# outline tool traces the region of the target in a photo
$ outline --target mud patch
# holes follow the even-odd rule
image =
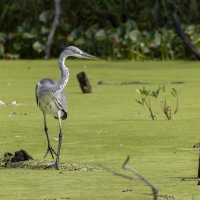
[[[15,163],[11,163],[11,162],[8,164],[7,165],[8,168],[20,168],[37,169],[54,170],[54,168],[46,168],[49,166],[49,162],[45,161],[30,160],[28,161],[23,161]],[[99,168],[95,167],[86,166],[78,164],[69,164],[61,163],[60,166],[60,170],[73,171],[92,171],[99,170]]]
[[[5,162],[4,158],[0,158],[0,168],[18,168],[42,170],[54,170],[54,168],[48,168],[47,168],[50,165],[54,163],[46,161],[32,160],[31,160],[15,162]],[[69,171],[93,171],[100,170],[100,168],[98,167],[94,167],[85,165],[75,164],[71,164],[61,163],[60,166],[60,170]]]

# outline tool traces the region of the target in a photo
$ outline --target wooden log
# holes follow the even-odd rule
[[[200,185],[200,148],[199,151],[199,156],[198,169],[198,178],[197,176],[198,180],[196,181],[198,181],[197,185]]]
[[[77,78],[79,82],[80,87],[83,93],[91,93],[93,92],[92,87],[89,81],[87,74],[85,72],[81,72],[77,74]]]

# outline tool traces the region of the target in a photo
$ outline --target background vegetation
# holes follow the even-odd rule
[[[152,59],[159,59],[163,60],[170,59],[193,59],[189,52],[186,51],[181,40],[175,35],[172,17],[172,12],[175,11],[181,19],[184,30],[197,48],[200,48],[200,27],[199,23],[200,19],[200,1],[196,0],[145,0],[141,1],[137,0],[67,0],[69,1],[62,0],[61,5],[62,11],[60,21],[60,25],[56,33],[52,51],[52,56],[57,57],[61,49],[68,45],[75,45],[95,55],[101,55],[102,58],[113,59],[133,59],[137,60]],[[43,58],[45,45],[54,15],[54,2],[51,0],[20,0],[16,1],[10,0],[0,0],[0,58]]]

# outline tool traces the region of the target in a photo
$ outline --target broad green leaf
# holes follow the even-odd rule
[[[136,93],[137,91],[140,95],[141,94],[141,90],[140,89],[136,89]]]
[[[0,33],[0,43],[5,43],[6,41],[6,37],[7,37],[5,33],[1,32]]]
[[[125,22],[126,31],[128,31],[129,33],[129,31],[137,28],[137,24],[135,23],[136,22],[131,19],[128,19],[126,23]]]
[[[160,85],[160,90],[163,92],[167,91],[166,90],[166,85],[164,84],[162,85]]]
[[[156,90],[156,92],[157,96],[158,96],[160,92],[160,88],[159,86]]]
[[[42,12],[39,16],[39,20],[40,22],[44,22],[44,23],[48,22],[53,15],[53,14],[51,10],[46,10]]]
[[[13,44],[13,48],[18,51],[21,50],[21,44],[16,42],[14,43]]]
[[[140,89],[140,93],[145,96],[148,96],[150,91],[145,89],[145,86],[141,91]]]
[[[140,45],[141,49],[144,54],[147,53],[151,52],[150,51],[148,47],[142,42],[141,44],[140,42]]]
[[[44,49],[44,45],[42,44],[38,41],[37,41],[35,42],[34,42],[32,46],[34,50],[38,52],[39,53],[41,53]]]
[[[105,40],[106,38],[106,33],[104,29],[100,29],[102,30],[97,31],[95,35],[95,39],[99,41]]]
[[[36,38],[36,35],[31,33],[26,32],[22,34],[22,37],[26,39],[29,39]]]
[[[185,32],[189,35],[193,35],[195,32],[195,27],[196,29],[195,25],[189,25],[188,27],[187,25]]]
[[[154,35],[154,43],[156,46],[160,46],[161,44],[161,37],[162,37],[158,32],[157,30]]]
[[[4,57],[4,45],[0,43],[0,57]]]
[[[80,38],[74,42],[76,44],[74,45],[80,46],[84,44],[85,42],[84,38]]]
[[[171,92],[172,96],[177,97],[178,93],[176,89],[174,88],[172,88]]]
[[[78,29],[74,29],[70,34],[70,35],[73,39],[74,40],[79,39],[81,36],[81,34],[79,30]]]
[[[156,91],[152,91],[148,94],[151,96],[157,98],[158,97],[158,93]]]
[[[149,95],[149,91],[145,89],[147,88],[143,87],[143,89],[136,89],[136,93],[137,91],[140,95],[147,96]]]
[[[145,99],[143,98],[139,98],[141,99],[136,99],[136,102],[142,105],[144,105],[144,103]]]
[[[94,37],[96,30],[92,27],[91,27],[87,29],[85,33],[85,34],[88,39],[92,39]]]
[[[128,33],[130,39],[131,39],[132,42],[137,42],[138,41],[140,36],[140,32],[136,29],[134,31],[133,29],[130,33],[129,31],[129,35]]]
[[[41,33],[44,34],[44,35],[49,33],[49,28],[48,28],[44,26],[42,26],[41,29]]]
[[[74,40],[74,39],[71,34],[67,36],[67,41],[69,42],[73,42]]]

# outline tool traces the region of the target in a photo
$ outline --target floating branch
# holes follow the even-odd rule
[[[150,187],[151,187],[153,196],[153,200],[158,200],[158,189],[145,177],[137,171],[132,168],[128,166],[127,165],[128,161],[129,163],[130,157],[131,156],[128,156],[122,166],[122,169],[132,172],[133,174],[137,176],[137,178],[131,177],[133,176],[128,176],[121,173],[119,173],[115,171],[101,165],[98,165],[102,168],[103,168],[109,172],[110,172],[114,175],[119,176],[125,178],[129,180],[141,180]]]
[[[200,150],[199,153],[199,157],[198,170],[198,174],[197,181],[198,181],[197,185],[200,185]]]
[[[198,144],[194,144],[193,147],[194,148],[198,148],[199,149],[199,153],[198,166],[197,179],[197,185],[200,185],[200,143],[196,143]]]
[[[147,185],[151,187],[153,195],[153,199],[156,200],[158,199],[158,189],[146,178],[141,174],[132,168],[128,166],[127,165],[128,161],[129,163],[130,157],[131,156],[128,156],[125,161],[122,167],[123,169],[131,172],[137,176],[140,180],[144,181]]]

